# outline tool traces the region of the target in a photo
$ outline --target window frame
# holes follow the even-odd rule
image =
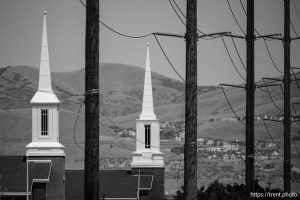
[[[50,137],[49,132],[49,121],[50,123],[49,116],[49,109],[45,108],[41,108],[40,111],[39,115],[40,119],[40,134],[38,134],[42,137]]]
[[[151,126],[150,124],[146,124],[144,125],[145,133],[145,149],[151,149]]]

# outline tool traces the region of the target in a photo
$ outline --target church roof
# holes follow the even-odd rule
[[[30,103],[35,104],[60,104],[60,102],[56,95],[52,92],[54,91],[44,91],[38,90],[33,97],[30,102]]]
[[[15,193],[26,192],[26,160],[24,160],[24,156],[0,156],[0,197],[3,193],[7,192],[11,192]]]

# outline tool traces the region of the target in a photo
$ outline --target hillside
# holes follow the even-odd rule
[[[38,69],[26,66],[0,68],[0,75],[8,80],[0,78],[0,154],[15,153],[24,154],[25,146],[31,139],[31,111],[29,102],[33,95],[38,82]],[[135,128],[135,121],[140,113],[143,90],[144,69],[132,66],[119,64],[100,64],[100,124],[101,128],[100,133],[102,139],[116,141],[115,133],[110,128],[112,122],[122,128]],[[204,137],[221,138],[231,140],[236,139],[245,140],[245,126],[237,121],[224,121],[225,118],[231,118],[235,117],[227,103],[221,89],[214,86],[199,86],[198,91],[198,136]],[[83,94],[84,88],[84,69],[72,72],[52,73],[53,87],[56,93],[62,102],[60,124],[61,142],[68,147],[67,151],[72,152],[70,156],[79,159],[74,155],[82,155],[82,151],[74,145],[74,125],[78,110],[84,98],[78,94]],[[182,121],[184,117],[184,83],[156,73],[152,73],[153,88],[155,111],[161,121]],[[256,89],[256,116],[267,114],[271,116],[278,116],[284,112],[275,108],[270,99],[267,92]],[[245,90],[237,88],[226,88],[225,92],[238,116],[245,116]],[[84,105],[76,126],[76,138],[82,146],[84,138]],[[266,122],[273,137],[277,140],[282,140],[283,136],[282,124],[275,122]],[[283,96],[280,86],[268,88],[276,105],[282,109],[283,105]],[[266,132],[264,125],[261,121],[256,121],[256,139],[270,139]],[[300,90],[293,81],[291,92],[292,96],[292,102],[299,102]],[[292,127],[292,135],[296,135],[297,129],[294,123]],[[109,151],[103,147],[102,151],[109,155]],[[128,153],[125,147],[121,149]],[[261,80],[256,84],[262,84]]]
[[[0,150],[1,154],[13,154],[17,153],[22,154],[25,152],[25,145],[31,140],[31,114],[30,101],[36,90],[38,83],[38,69],[27,66],[12,67],[0,68],[0,106]],[[139,113],[141,109],[141,105],[143,90],[144,69],[137,67],[119,64],[100,64],[100,106],[101,110],[100,121],[100,132],[101,138],[110,139],[114,136],[113,130],[109,128],[117,117],[125,117]],[[84,99],[83,93],[84,89],[84,69],[73,71],[74,72],[52,73],[52,78],[53,88],[62,103],[60,110],[60,139],[63,144],[68,146],[67,151],[71,151],[71,154],[81,155],[80,149],[75,146],[74,141],[74,125],[78,110]],[[184,102],[183,93],[184,85],[180,82],[156,73],[152,73],[154,97],[154,103],[156,108],[163,106],[176,104]],[[84,138],[84,105],[79,116],[76,128],[76,138],[82,145]],[[213,86],[207,86],[198,88],[199,93],[203,93],[217,88]],[[105,117],[109,117],[110,121]]]
[[[106,115],[111,117],[124,116],[140,111],[143,92],[144,69],[143,68],[119,64],[100,64],[100,106],[102,110]],[[29,102],[35,91],[30,88],[37,88],[38,82],[38,70],[34,68],[26,66],[21,66],[17,67],[8,67],[0,69],[0,75],[15,82],[10,82],[0,78],[0,90],[1,94],[0,99],[1,104],[0,109],[13,109],[30,107]],[[77,96],[84,93],[84,69],[72,72],[56,73],[52,73],[53,89],[62,102],[63,107],[77,112],[78,106],[82,101],[83,97]],[[184,88],[184,84],[178,81],[156,73],[152,73],[154,100],[155,107],[172,104],[182,103],[184,99],[183,92]],[[203,86],[198,89],[198,93],[203,93],[217,88],[213,86]],[[26,85],[26,87],[21,85]],[[75,94],[76,96],[71,96]]]

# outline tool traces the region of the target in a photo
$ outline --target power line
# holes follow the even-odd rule
[[[110,27],[104,23],[99,19],[99,22],[107,28],[117,34],[128,38],[132,38],[135,39],[147,37],[151,35],[155,35],[154,36],[160,48],[168,62],[173,69],[183,82],[185,82],[185,81],[177,71],[170,61],[162,47],[159,41],[154,33],[144,34],[146,35],[135,36],[124,34],[117,31]],[[79,0],[80,3],[85,7],[87,6],[81,1],[83,0]],[[175,9],[171,3],[170,1],[170,3],[174,9]],[[176,13],[178,14],[177,11]],[[183,21],[182,22],[185,24]],[[179,18],[179,15],[178,16]]]
[[[11,80],[1,75],[0,74],[0,78],[1,78],[9,82],[11,82],[18,85],[22,86],[35,91],[39,91],[41,92],[53,94],[53,92],[49,91],[36,89],[34,88],[21,83]],[[70,94],[72,95],[68,95],[63,98],[65,98],[73,96],[84,96],[80,94]],[[56,94],[64,96],[65,94],[57,92],[55,92]]]
[[[292,3],[294,8],[296,12],[297,17],[300,19],[300,15],[295,2],[296,1],[292,0]]]
[[[270,59],[273,65],[276,69],[278,72],[283,73],[283,71],[279,69],[277,65],[276,65],[274,60],[272,56],[271,57],[271,53],[266,40],[267,39],[263,38],[266,49]]]
[[[274,101],[272,97],[268,88],[264,79],[262,79],[264,84],[266,88],[266,90],[270,99],[271,99],[272,103],[276,109],[277,109],[282,112],[283,110],[277,106],[277,105]]]
[[[188,20],[183,12],[179,6],[176,2],[177,1],[173,0],[174,5],[176,6],[179,11],[186,20]],[[204,35],[206,35],[206,34],[197,27],[198,32],[199,32]],[[169,2],[173,8],[176,13],[177,13],[175,10],[175,9],[172,4],[170,0],[169,1]],[[177,16],[181,19],[178,14]],[[184,25],[186,26],[185,22]]]
[[[76,139],[76,126],[78,119],[82,106],[84,102],[84,100],[80,105],[79,109],[77,113],[76,120],[75,118],[75,123],[73,129],[73,138],[76,145],[79,149],[84,150],[86,149],[82,147],[78,144],[78,143]]]
[[[234,46],[236,52],[242,65],[245,70],[246,70],[245,64],[244,63],[238,50],[235,42],[233,37],[231,37],[232,42]]]
[[[227,53],[228,57],[229,57],[232,64],[239,76],[245,81],[247,80],[241,75],[241,74],[237,68],[229,52],[228,48],[226,44],[223,35],[221,38]]]
[[[99,113],[101,114],[113,125],[119,129],[122,130],[122,128],[121,128],[114,122],[106,115],[102,114],[104,113],[102,112]],[[143,144],[146,144],[144,142],[139,140],[136,138],[135,140]],[[151,147],[156,148],[161,148],[156,146],[151,145],[150,144]]]
[[[231,110],[237,119],[239,121],[244,125],[246,125],[238,116],[235,110],[234,110],[232,105],[229,100],[228,96],[227,96],[225,91],[222,85],[220,85],[221,88],[225,98]],[[271,134],[264,120],[262,119],[267,133],[271,140],[276,144],[277,144]],[[278,147],[279,149],[279,146]]]
[[[294,115],[297,116],[297,112],[295,107],[293,102],[292,104],[291,104],[294,111]],[[299,128],[300,126],[299,122],[295,121],[295,123]]]
[[[295,28],[291,19],[290,18],[290,23],[293,30],[297,37],[300,37]]]
[[[298,155],[299,158],[300,156],[300,152],[297,147],[295,140],[295,138],[292,138],[292,140],[294,144],[296,151]]]
[[[274,143],[275,143],[277,147],[277,143],[272,136],[268,128],[264,119],[262,117],[262,120],[266,130],[267,130],[267,133],[270,138],[273,142]],[[279,149],[279,146],[278,147]]]
[[[241,75],[236,66],[230,54],[227,46],[223,37],[224,36],[221,36],[222,38],[223,43],[226,50],[227,54],[228,55],[230,59],[232,64],[234,67],[236,71],[243,80],[246,81],[246,79]],[[235,42],[233,37],[231,37],[232,42],[234,46],[236,52],[242,65],[245,70],[246,70],[246,66],[245,66],[240,54],[238,50]],[[263,92],[268,92],[264,90],[259,87],[258,89],[262,91]],[[265,87],[267,87],[266,84]]]
[[[175,0],[173,0],[174,5],[175,5],[183,17],[186,19],[186,17],[182,10],[181,9],[178,5]],[[199,30],[200,33],[205,34],[203,32]],[[170,3],[171,3],[171,2],[170,1]]]
[[[172,68],[182,81],[185,83],[185,81],[175,68],[172,64],[168,57],[167,56],[160,43],[156,35],[154,33],[154,36],[158,44],[158,45],[160,48],[165,57]]]
[[[234,19],[239,28],[243,33],[245,36],[246,34],[244,30],[243,30],[236,17],[229,2],[229,0],[226,0],[229,8]]]
[[[210,40],[215,39],[219,37],[221,37],[221,35],[212,36],[208,36],[207,34],[202,31],[197,27],[197,31],[202,34],[202,37],[198,37],[205,40]],[[176,2],[175,0],[172,0],[174,4],[184,18],[189,22],[185,15],[179,6]],[[183,24],[187,27],[186,24],[181,18],[171,2],[171,0],[169,0],[169,2],[172,7],[172,8],[176,14]],[[210,38],[206,38],[205,36],[209,37]]]
[[[295,71],[294,73],[293,67],[291,67],[291,71],[293,76],[295,77],[293,78],[297,80],[296,83],[297,86],[299,90],[300,88],[299,83],[296,76]]]
[[[229,105],[229,106],[231,110],[234,114],[238,121],[239,121],[243,124],[245,125],[245,123],[241,120],[240,119],[235,111],[232,106],[228,98],[222,85],[220,85],[221,88],[223,93],[228,105]]]
[[[244,12],[247,17],[247,12],[243,4],[242,0],[240,0],[240,5],[241,5]]]
[[[144,38],[149,36],[153,34],[154,33],[143,34],[145,35],[134,36],[121,33],[115,30],[107,25],[99,19],[99,22],[104,26],[113,32],[117,34],[128,38],[137,39]]]
[[[181,9],[178,5],[175,0],[173,0],[174,3],[177,8],[185,19],[186,19],[186,17],[182,10]],[[200,31],[203,35],[204,33],[203,32],[199,30],[199,33]]]
[[[104,117],[108,122],[109,120],[109,124],[110,123],[116,127],[120,129],[122,129],[117,125],[108,117],[102,112],[100,110],[100,113],[103,117],[104,115]]]
[[[169,4],[170,4],[173,10],[179,19],[183,24],[185,27],[186,25],[186,24],[181,18],[179,14],[175,8],[174,7],[172,3],[171,4],[171,0],[169,0]]]
[[[1,78],[9,82],[11,82],[18,85],[22,86],[35,91],[39,91],[41,92],[53,94],[54,92],[43,90],[37,89],[26,85],[15,81],[7,78],[3,76],[0,73],[0,78]],[[62,99],[73,96],[85,96],[85,95],[98,93],[100,91],[97,89],[93,89],[88,91],[87,91],[83,94],[73,94],[67,95],[63,98]],[[55,91],[55,95],[56,94],[64,96],[65,94]]]
[[[255,32],[264,40],[264,43],[269,57],[271,61],[271,62],[278,72],[283,73],[283,71],[281,71],[275,63],[275,62],[272,56],[268,45],[267,42],[266,38],[262,37],[255,27],[254,28]],[[240,4],[246,16],[247,16],[247,13],[242,1],[243,0],[240,0]]]
[[[117,31],[109,26],[99,19],[99,22],[104,26],[113,32],[124,37],[135,39],[138,39],[147,37],[153,34],[153,33],[144,34],[144,35],[135,36],[122,33],[118,31]],[[80,3],[85,7],[87,6],[84,4],[82,0],[79,0]]]

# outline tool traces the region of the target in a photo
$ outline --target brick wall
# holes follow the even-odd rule
[[[65,200],[65,158],[63,157],[48,157],[44,156],[42,157],[29,157],[30,160],[52,160],[52,164],[50,176],[50,179],[48,183],[46,183],[46,186],[47,200]]]
[[[133,168],[132,170],[134,174],[138,174],[140,169],[141,175],[153,175],[153,179],[152,188],[150,192],[149,190],[149,197],[143,199],[156,200],[163,200],[164,198],[164,185],[165,183],[164,178],[165,180],[164,173],[164,168]]]

